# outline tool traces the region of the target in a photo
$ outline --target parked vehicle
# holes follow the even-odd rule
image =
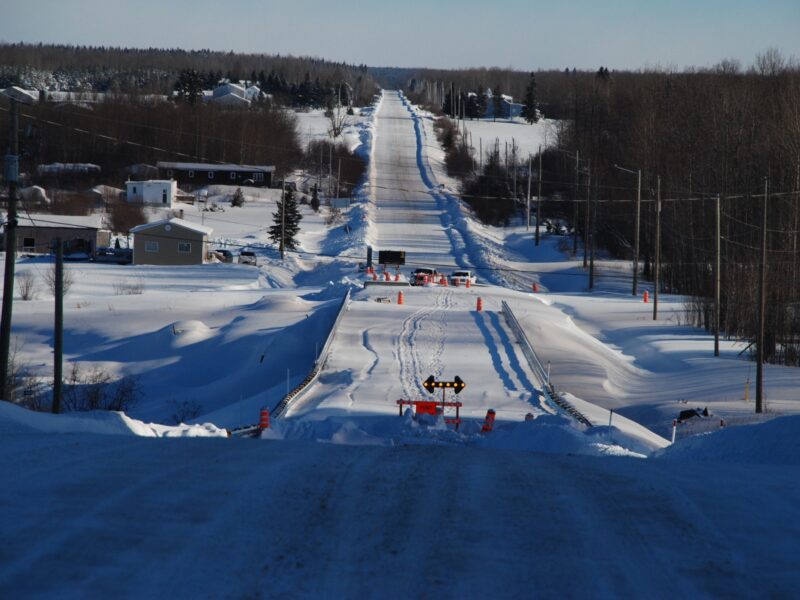
[[[469,280],[471,286],[477,283],[477,277],[469,270],[455,270],[450,277],[450,283],[453,285],[466,285],[467,281]]]
[[[94,261],[100,263],[113,263],[121,265],[132,264],[133,260],[133,249],[120,248],[100,247],[96,249],[94,256]]]
[[[256,254],[251,251],[242,250],[239,255],[239,264],[245,264],[250,265],[257,266],[258,263]]]
[[[224,263],[232,263],[234,259],[234,255],[230,250],[226,249],[215,249],[212,251],[220,261]]]
[[[430,283],[435,279],[438,274],[437,270],[434,268],[416,268],[412,273],[410,281],[410,285],[424,285],[426,278]]]

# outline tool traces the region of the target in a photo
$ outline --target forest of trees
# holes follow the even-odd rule
[[[0,88],[16,85],[54,90],[162,94],[170,94],[181,72],[193,70],[201,74],[205,85],[210,88],[222,78],[260,82],[283,104],[301,106],[323,106],[341,87],[346,90],[354,105],[368,105],[378,89],[366,66],[332,62],[317,58],[256,54],[242,54],[209,50],[145,49],[39,44],[0,44]]]
[[[655,249],[656,189],[659,178],[661,193],[661,291],[683,293],[694,299],[687,304],[687,322],[708,328],[712,327],[715,253],[715,197],[721,196],[721,333],[754,341],[758,322],[757,300],[765,182],[768,177],[766,323],[765,359],[774,362],[800,366],[800,263],[798,249],[800,224],[800,66],[767,49],[748,69],[729,59],[705,70],[618,72],[602,67],[594,72],[536,72],[536,94],[547,117],[565,120],[557,148],[548,148],[543,157],[543,186],[548,214],[563,216],[575,226],[579,240],[586,239],[586,198],[591,199],[588,231],[595,231],[596,246],[615,256],[631,259],[634,243],[636,175],[614,167],[642,172],[642,208],[640,264],[644,278],[652,277]],[[518,96],[524,89],[529,74],[495,70],[476,70],[450,73],[425,73],[464,89],[493,86]],[[501,163],[499,172],[468,177],[465,190],[489,190],[487,175],[509,181],[510,174]],[[436,87],[416,74],[412,83],[421,100]],[[486,155],[482,164],[498,171],[497,161]],[[580,154],[579,184],[576,190],[576,151]],[[495,202],[509,202],[498,195]]]

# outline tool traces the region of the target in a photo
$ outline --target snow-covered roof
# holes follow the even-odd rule
[[[25,212],[24,214],[18,214],[18,226],[23,227],[50,228],[72,228],[81,229],[85,228],[98,229],[102,229],[103,214],[94,214],[77,216],[73,215],[61,215],[45,213],[35,213],[33,214]]]
[[[151,179],[149,180],[130,180],[126,181],[126,185],[137,184],[161,184],[165,185],[176,184],[175,180],[169,179],[163,179],[165,180],[157,179]]]
[[[46,164],[38,165],[37,170],[39,174],[77,173],[101,172],[101,167],[95,164],[89,163],[53,163],[51,164]]]
[[[21,102],[29,104],[34,102],[38,102],[39,98],[38,90],[27,90],[16,86],[12,86],[3,90],[2,94]]]
[[[174,162],[167,162],[159,161],[156,166],[160,169],[189,170],[204,171],[223,171],[246,172],[262,171],[263,172],[271,172],[275,171],[275,166],[261,165],[214,164],[202,163]]]
[[[136,233],[167,224],[180,227],[205,235],[211,235],[213,228],[195,224],[182,219],[173,217],[174,218],[164,219],[140,225],[130,229],[130,233]]]

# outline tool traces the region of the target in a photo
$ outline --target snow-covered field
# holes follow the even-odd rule
[[[211,226],[216,244],[256,250],[260,265],[212,264],[186,268],[70,263],[76,281],[65,302],[65,360],[119,375],[138,375],[144,395],[128,414],[88,413],[53,416],[0,405],[1,465],[10,482],[0,494],[6,544],[0,554],[0,596],[414,597],[419,596],[792,597],[800,581],[795,559],[800,549],[800,426],[800,371],[766,366],[767,421],[749,426],[754,408],[742,398],[752,365],[735,342],[725,340],[716,359],[710,334],[681,325],[682,297],[661,296],[658,321],[652,321],[652,306],[630,296],[629,264],[599,260],[597,286],[591,293],[578,257],[570,257],[560,236],[544,234],[536,248],[532,229],[484,227],[455,199],[428,119],[392,92],[383,93],[362,151],[372,159],[369,177],[342,223],[330,226],[304,205],[299,250],[282,261],[266,237],[278,191],[248,191],[244,208],[230,208],[226,187],[209,188],[209,199],[225,212],[184,206],[184,219]],[[368,243],[377,249],[408,250],[404,275],[417,266],[474,269],[478,287],[360,287],[365,275],[356,269]],[[42,287],[36,300],[14,303],[14,330],[21,360],[45,378],[50,376],[52,356],[52,295]],[[261,406],[273,406],[308,373],[326,339],[346,289],[354,291],[318,380],[260,439],[183,439],[226,436],[224,429],[255,422]],[[441,380],[464,379],[460,431],[438,420],[399,415],[396,399],[433,399],[420,384],[431,373]],[[544,402],[543,383],[525,358],[500,310],[502,300],[510,305],[557,389],[593,423],[585,428]],[[681,409],[709,406],[706,435],[688,436],[689,426],[680,426],[677,444],[669,445],[672,420]],[[198,409],[192,425],[175,425],[176,407],[186,400]],[[23,259],[17,268],[44,277],[47,259]],[[117,295],[118,281],[141,281],[141,295]],[[494,432],[479,432],[490,407],[498,413]],[[720,417],[734,426],[718,431]]]

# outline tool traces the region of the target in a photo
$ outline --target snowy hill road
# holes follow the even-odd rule
[[[447,267],[466,266],[455,263],[449,234],[442,223],[442,212],[433,197],[427,192],[417,161],[417,139],[411,115],[396,92],[384,91],[384,97],[376,117],[376,134],[372,168],[373,198],[375,205],[374,222],[378,248],[386,250],[405,250],[407,254],[407,264],[411,269],[430,264]]]

